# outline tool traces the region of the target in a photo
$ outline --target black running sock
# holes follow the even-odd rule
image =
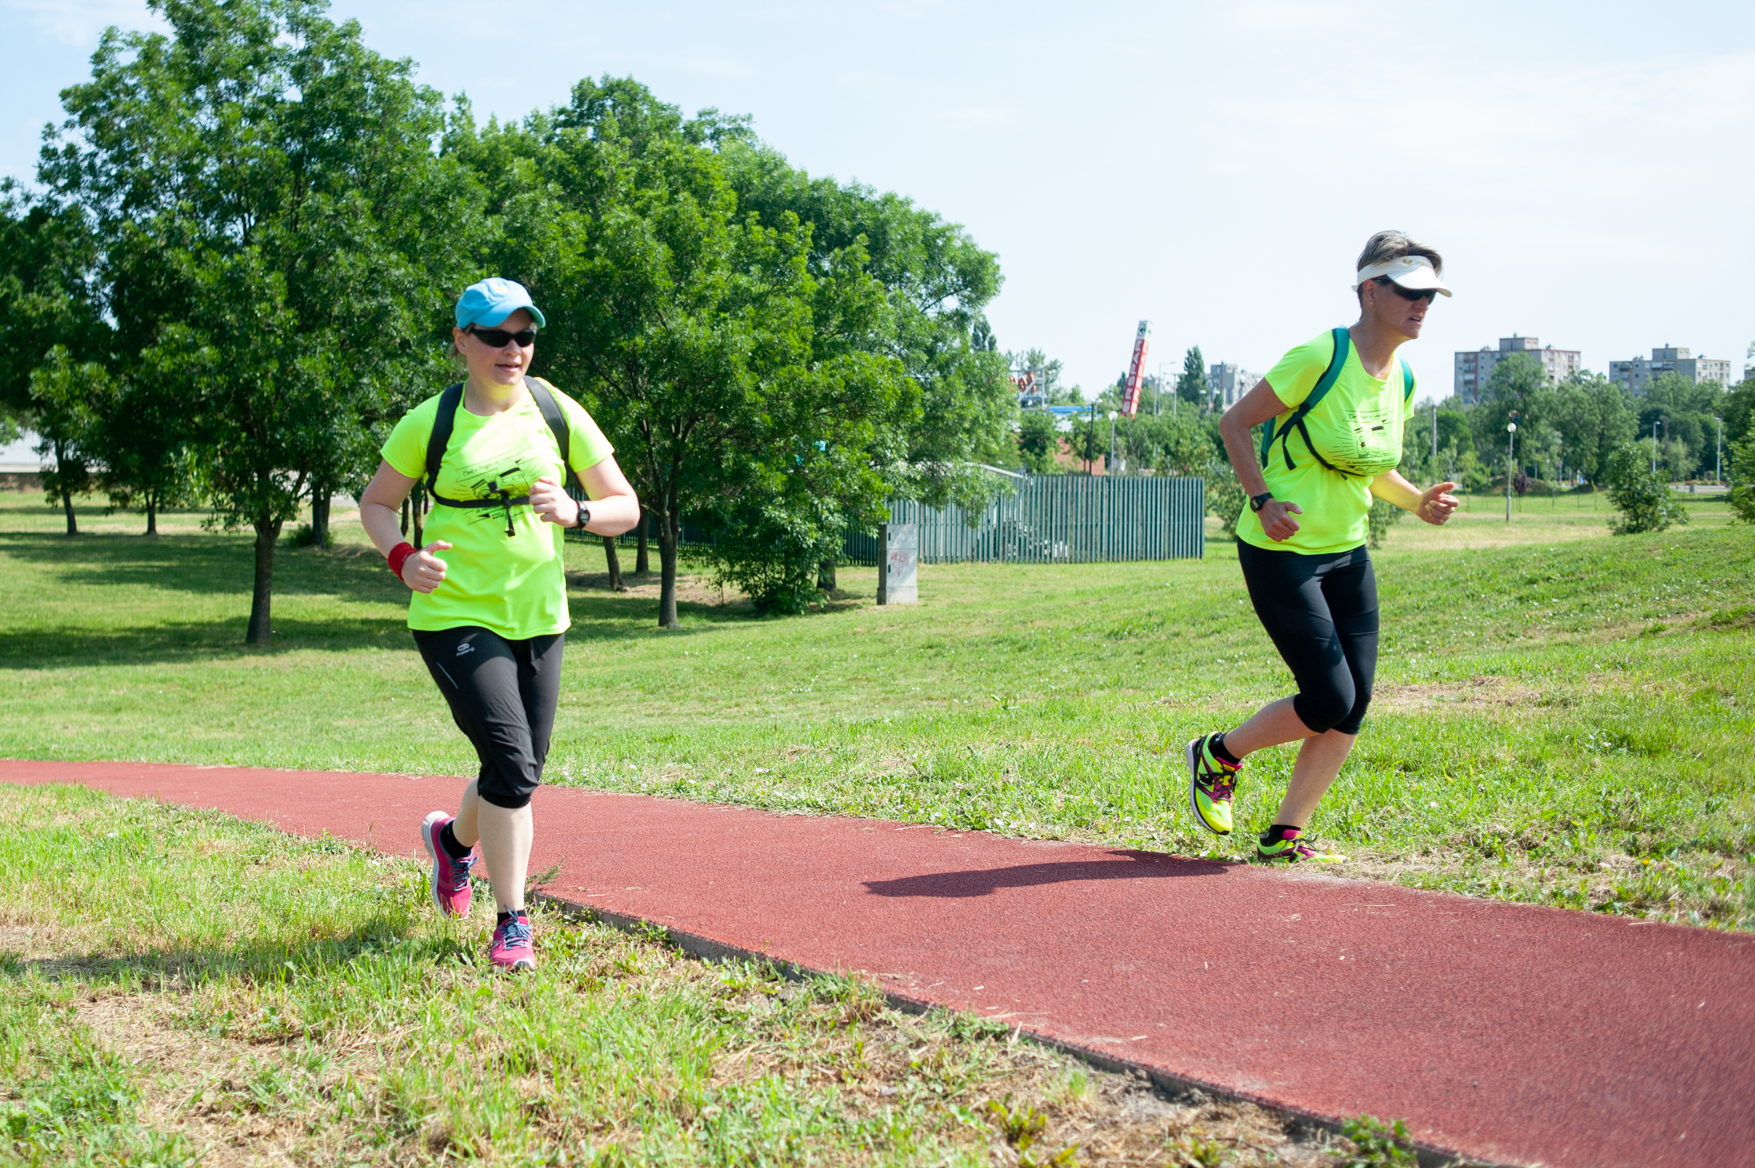
[[[451,859],[460,860],[469,855],[472,849],[461,844],[456,838],[453,831],[454,821],[445,823],[439,834],[439,842]]]
[[[522,910],[508,911],[502,910],[497,912],[496,917],[496,926],[503,925],[515,917],[521,919],[527,920],[527,910]]]
[[[1273,824],[1259,836],[1262,847],[1266,847],[1283,841],[1289,833],[1295,833],[1302,834],[1302,829],[1294,826],[1281,824]]]
[[[1224,745],[1224,734],[1215,734],[1209,739],[1208,748],[1215,757],[1234,766],[1241,765],[1242,760],[1230,752]]]

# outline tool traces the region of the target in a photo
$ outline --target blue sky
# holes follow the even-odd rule
[[[1423,339],[1406,350],[1427,389],[1449,393],[1453,353],[1517,332],[1581,352],[1591,369],[1668,342],[1742,365],[1755,331],[1755,300],[1745,282],[1755,263],[1755,6],[1744,4],[1297,2],[1206,4],[877,3],[873,4],[457,3],[452,0],[336,0],[331,13],[360,20],[374,49],[420,62],[419,77],[447,93],[468,92],[480,116],[514,117],[561,101],[579,76],[631,73],[674,104],[752,114],[759,133],[803,168],[900,192],[964,225],[1000,258],[1008,282],[989,313],[1004,348],[1040,347],[1065,360],[1069,378],[1092,388],[1124,368],[1138,319],[1154,321],[1152,364],[1178,364],[1187,345],[1261,373],[1287,348],[1351,317],[1351,262],[1371,230],[1398,226],[1442,249],[1457,297],[1436,306]],[[81,78],[103,26],[143,27],[153,19],[136,0],[0,0],[11,65],[1,76],[0,174],[30,175],[42,125],[58,115],[57,90]]]

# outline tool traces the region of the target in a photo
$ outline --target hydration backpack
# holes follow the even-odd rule
[[[1325,468],[1350,477],[1368,477],[1359,472],[1345,470],[1334,466],[1315,449],[1304,420],[1327,394],[1338,379],[1350,352],[1350,335],[1348,329],[1341,327],[1332,330],[1334,345],[1330,363],[1315,386],[1276,433],[1276,419],[1271,419],[1265,424],[1260,451],[1260,462],[1266,468],[1273,444],[1279,441],[1287,470],[1296,469],[1289,450],[1289,440],[1294,427],[1301,434],[1310,453]],[[1414,391],[1415,383],[1406,362],[1397,360],[1402,374],[1404,393],[1404,406]]]
[[[425,489],[436,505],[465,509],[505,508],[508,537],[516,534],[511,519],[511,507],[528,504],[529,494],[515,496],[500,488],[497,481],[489,483],[488,489],[496,497],[471,500],[454,500],[441,495],[436,488],[436,481],[454,426],[456,413],[463,400],[464,382],[448,386],[440,396],[426,450],[426,472]],[[570,453],[570,430],[563,413],[553,395],[541,382],[527,375],[524,384],[556,439],[564,468],[568,465]]]

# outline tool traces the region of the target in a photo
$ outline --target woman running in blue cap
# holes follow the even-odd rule
[[[1296,681],[1297,695],[1271,702],[1235,729],[1199,736],[1186,746],[1191,809],[1201,825],[1222,836],[1232,831],[1232,800],[1246,756],[1265,747],[1300,741],[1292,776],[1273,823],[1256,842],[1256,859],[1288,862],[1325,858],[1302,839],[1309,818],[1351,751],[1370,700],[1378,651],[1379,616],[1374,571],[1365,546],[1372,499],[1383,499],[1431,524],[1445,524],[1458,504],[1449,481],[1421,490],[1399,474],[1404,420],[1413,413],[1414,374],[1397,350],[1418,335],[1435,296],[1446,295],[1440,254],[1395,231],[1374,234],[1358,259],[1354,284],[1361,317],[1351,328],[1335,328],[1288,352],[1268,375],[1226,411],[1219,426],[1233,467],[1250,498],[1237,526],[1239,561],[1253,608]],[[1267,429],[1258,455],[1249,436],[1256,425]]]
[[[421,826],[422,840],[432,860],[431,891],[439,911],[461,918],[470,910],[472,852],[478,842],[499,911],[489,957],[499,969],[533,969],[536,961],[523,895],[534,829],[530,800],[540,780],[556,711],[565,630],[570,626],[562,562],[563,528],[581,528],[600,535],[620,535],[638,522],[639,503],[598,426],[575,400],[529,373],[543,316],[522,285],[496,276],[466,288],[455,309],[454,349],[467,368],[467,379],[409,410],[384,444],[380,468],[361,497],[361,523],[395,575],[412,590],[408,622],[418,649],[480,761],[479,776],[465,788],[457,816],[434,810]],[[435,503],[423,550],[402,541],[398,511],[417,481]],[[577,505],[563,486],[574,475],[591,502]]]

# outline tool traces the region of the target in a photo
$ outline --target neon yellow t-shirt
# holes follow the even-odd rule
[[[1293,468],[1289,469],[1279,436],[1292,411],[1302,403],[1326,371],[1334,353],[1333,332],[1326,332],[1288,352],[1265,378],[1285,409],[1275,420],[1275,440],[1263,471],[1268,490],[1280,501],[1298,504],[1304,513],[1291,516],[1300,528],[1288,541],[1274,541],[1265,534],[1258,516],[1246,503],[1236,529],[1238,538],[1256,547],[1310,554],[1343,553],[1366,542],[1372,478],[1399,463],[1404,421],[1413,414],[1412,394],[1404,387],[1403,370],[1407,369],[1407,386],[1413,385],[1413,374],[1398,353],[1387,379],[1372,378],[1363,368],[1356,347],[1351,346],[1337,380],[1304,421],[1317,451],[1335,467],[1385,467],[1366,476],[1343,474],[1323,466],[1305,444],[1303,434],[1295,429],[1288,441]]]
[[[446,578],[432,593],[412,593],[407,626],[418,631],[478,625],[513,641],[562,632],[570,626],[562,562],[563,528],[540,520],[528,504],[510,508],[513,535],[507,536],[507,512],[501,508],[456,508],[435,504],[426,520],[424,539],[451,542],[452,549],[436,553],[446,562]],[[528,392],[514,407],[491,417],[477,416],[460,404],[436,482],[438,494],[457,500],[496,498],[490,481],[514,496],[526,495],[537,478],[545,475],[565,485],[570,476],[562,464],[554,435]],[[427,444],[431,435],[439,398],[436,394],[405,414],[381,449],[383,460],[400,473],[416,479],[425,477]],[[587,469],[611,455],[613,447],[580,404],[549,385],[570,430],[569,466],[575,471]]]

